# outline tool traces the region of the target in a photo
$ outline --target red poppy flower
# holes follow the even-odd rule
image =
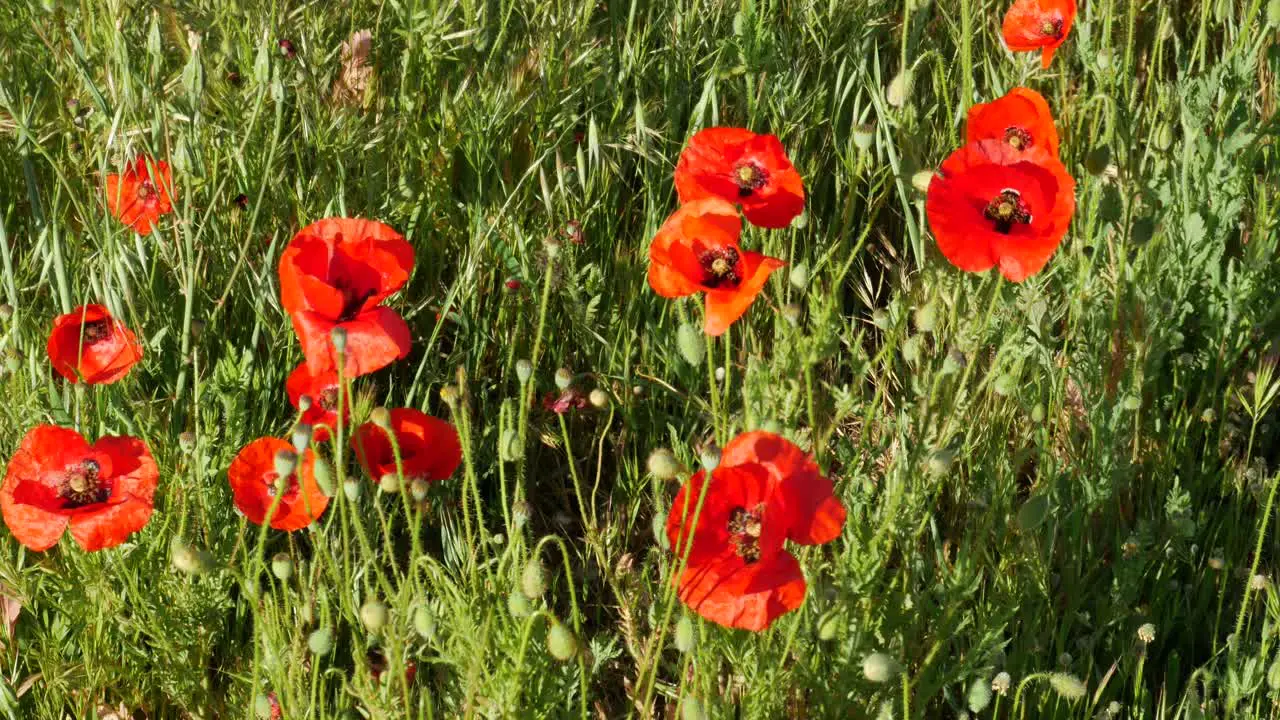
[[[282,306],[290,314],[312,375],[337,367],[329,334],[337,326],[347,330],[346,373],[350,378],[373,372],[410,353],[411,337],[407,324],[396,311],[378,305],[405,284],[414,264],[413,247],[391,228],[373,220],[330,218],[313,223],[295,235],[281,257],[279,266]]]
[[[720,625],[756,631],[764,630],[777,618],[801,605],[807,587],[798,561],[783,548],[785,539],[802,544],[822,544],[838,537],[847,513],[832,493],[832,483],[821,475],[814,461],[786,439],[764,431],[741,434],[727,445],[705,491],[705,497],[695,526],[693,515],[708,479],[705,471],[699,472],[678,492],[668,517],[667,534],[676,553],[684,553],[688,528],[694,529],[687,565],[678,583],[679,596],[692,610]]]
[[[929,223],[942,254],[955,266],[968,272],[981,272],[998,265],[1002,276],[1017,283],[1040,271],[1057,248],[1066,233],[1075,209],[1074,181],[1058,159],[1037,145],[1021,151],[1000,140],[986,140],[969,144],[951,155],[941,166],[940,175],[931,182],[925,206]]]
[[[649,284],[661,297],[676,298],[702,292],[706,293],[705,333],[715,336],[722,334],[749,308],[774,270],[786,264],[782,261],[753,251],[742,250],[738,243],[742,223],[733,206],[716,197],[690,202],[678,209],[659,230],[650,247]]]
[[[311,400],[311,407],[302,414],[301,421],[313,426],[312,440],[322,442],[328,440],[331,430],[337,427],[337,407],[339,396],[339,387],[336,369],[327,370],[317,375],[311,374],[305,362],[297,367],[286,379],[286,390],[293,406],[298,409],[302,396],[308,396]],[[344,419],[350,419],[350,400],[348,399],[343,415]]]
[[[588,396],[578,389],[571,387],[559,393],[547,393],[543,399],[543,408],[558,415],[562,415],[574,409],[585,409],[589,403]]]
[[[91,304],[82,306],[55,319],[46,347],[49,358],[56,372],[72,383],[83,381],[89,384],[111,384],[123,378],[142,357],[143,351],[134,334],[102,305]]]
[[[1028,88],[1016,87],[1002,97],[989,103],[977,104],[969,109],[967,121],[967,142],[994,139],[1003,141],[1016,150],[1024,150],[1038,145],[1056,157],[1059,150],[1059,138],[1051,111],[1046,100],[1037,92]]]
[[[236,506],[251,522],[262,525],[275,499],[280,478],[276,471],[275,458],[279,451],[294,451],[291,444],[279,438],[265,437],[253,441],[246,445],[233,460],[228,470],[228,479]],[[288,477],[280,501],[269,523],[272,528],[289,531],[305,528],[322,515],[330,500],[318,487],[314,474],[315,454],[309,449],[299,458],[295,472]]]
[[[1077,0],[1016,0],[1004,17],[1002,33],[1006,45],[1015,52],[1042,50],[1042,68],[1048,68],[1057,49],[1064,42],[1070,31],[1077,13]]]
[[[456,430],[451,424],[412,408],[398,408],[390,411],[391,428],[399,448],[405,478],[437,481],[449,478],[462,460],[460,444]],[[366,472],[376,481],[386,474],[396,474],[397,469],[393,449],[385,431],[372,423],[365,423],[357,429],[351,440],[351,444]]]
[[[127,166],[122,174],[109,174],[106,179],[106,200],[109,211],[124,224],[131,226],[141,235],[145,236],[151,233],[159,217],[172,212],[172,203],[175,197],[169,164],[142,155]]]
[[[718,127],[705,129],[695,134],[680,156],[675,171],[675,183],[681,204],[715,196],[729,202],[741,204],[747,220],[757,226],[768,228],[785,228],[804,208],[804,190],[801,178],[787,157],[780,140],[772,135],[760,135],[741,128]]]
[[[23,546],[42,552],[56,544],[68,526],[73,540],[88,552],[117,546],[146,525],[153,511],[153,498],[160,473],[145,443],[134,437],[103,437],[91,445],[76,430],[42,424],[28,431],[11,459],[0,492],[0,510],[11,533]]]

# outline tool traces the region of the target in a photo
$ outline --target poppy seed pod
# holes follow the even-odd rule
[[[578,641],[573,631],[561,623],[557,621],[552,623],[548,631],[547,640],[548,648],[552,656],[559,661],[569,661],[578,655],[579,648]]]
[[[333,639],[331,630],[322,627],[312,632],[308,639],[308,646],[311,652],[319,657],[328,654],[332,649]]]
[[[659,448],[651,453],[647,461],[647,468],[654,477],[660,480],[670,480],[676,478],[680,471],[680,463],[669,449]]]
[[[292,575],[293,571],[293,562],[291,557],[287,554],[282,552],[277,554],[272,557],[271,566],[273,575],[282,582],[288,581]]]
[[[376,600],[368,600],[361,607],[359,613],[361,621],[370,632],[377,633],[385,626],[388,618],[388,609],[386,605]]]
[[[295,426],[291,439],[294,449],[297,454],[302,454],[307,448],[311,440],[313,429],[311,425],[307,423],[300,423]]]
[[[692,366],[696,367],[701,365],[705,356],[705,344],[702,332],[695,326],[689,323],[685,323],[680,325],[677,331],[677,347],[682,357]]]
[[[532,613],[533,609],[527,597],[520,590],[512,590],[509,594],[507,600],[507,605],[509,613],[515,618],[521,619],[529,617]]]
[[[1063,698],[1072,702],[1082,699],[1087,693],[1087,687],[1083,682],[1073,675],[1068,673],[1056,672],[1049,675],[1049,685]]]
[[[391,426],[390,413],[385,407],[376,407],[370,413],[370,421],[376,426],[384,430],[389,430]]]
[[[547,586],[544,568],[539,560],[535,557],[528,562],[522,572],[520,582],[521,589],[525,596],[531,599],[538,599],[546,592]]]
[[[873,653],[864,658],[862,666],[863,674],[868,681],[879,684],[887,683],[896,675],[898,668],[896,661],[885,653]]]
[[[274,455],[274,470],[279,479],[286,479],[293,474],[297,466],[298,454],[288,449],[280,449]]]
[[[573,376],[572,372],[566,368],[559,368],[554,375],[554,381],[558,389],[565,390],[572,384]]]
[[[533,372],[532,364],[527,359],[521,359],[516,362],[515,367],[517,378],[521,384],[525,384],[531,379]]]
[[[874,145],[876,128],[874,122],[856,125],[853,132],[853,140],[855,145],[859,150],[866,151]]]
[[[697,638],[696,630],[692,621],[688,615],[683,615],[678,621],[675,628],[674,637],[674,644],[677,650],[683,654],[687,654],[693,651],[696,646]]]

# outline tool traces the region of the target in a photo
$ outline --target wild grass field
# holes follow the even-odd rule
[[[1247,718],[1280,716],[1280,544],[1274,540],[1280,467],[1280,319],[1278,94],[1280,2],[1273,0],[1087,0],[1052,64],[1005,48],[1000,23],[1012,0],[354,0],[350,2],[14,0],[0,10],[0,459],[9,459],[38,424],[142,440],[159,469],[152,516],[120,545],[89,553],[70,534],[40,553],[0,529],[0,713],[15,718]],[[257,524],[237,510],[227,472],[240,450],[262,436],[291,440],[298,414],[284,388],[304,357],[281,294],[280,256],[302,227],[326,217],[375,218],[404,236],[414,251],[412,276],[385,304],[408,322],[409,356],[354,381],[351,419],[313,449],[328,462],[328,508],[312,525],[290,532]],[[808,584],[802,605],[759,633],[703,620],[677,598],[671,579],[682,563],[664,530],[678,488],[736,434],[755,428],[782,434],[815,458],[847,513],[838,538],[821,546],[790,545]],[[1064,241],[1042,271],[1020,283],[955,268],[940,253],[924,209],[930,175],[965,139],[966,110],[1020,85],[1040,91],[1053,111],[1077,205]],[[703,300],[659,298],[647,281],[650,241],[678,205],[672,171],[691,135],[713,125],[777,135],[804,182],[805,211],[783,230],[744,226],[741,245],[785,261],[744,316],[720,337],[702,335]],[[446,480],[367,477],[345,438],[384,408],[417,408],[456,427],[462,463]],[[56,317],[88,303],[101,304],[137,335],[142,360],[116,383],[71,383],[52,369],[46,347]],[[107,179],[141,156],[171,166],[172,209],[144,236],[112,214]]]

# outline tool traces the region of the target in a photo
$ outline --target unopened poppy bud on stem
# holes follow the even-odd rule
[[[364,603],[360,609],[360,617],[362,622],[367,629],[372,632],[378,632],[386,625],[388,614],[388,610],[385,604],[375,600],[371,600]]]
[[[308,639],[308,647],[312,653],[318,656],[322,656],[327,654],[331,651],[333,643],[332,632],[327,628],[322,627],[311,633]]]
[[[313,475],[321,492],[327,497],[331,497],[335,494],[336,488],[331,465],[323,458],[316,455],[312,470]]]
[[[174,537],[170,545],[171,561],[174,567],[182,572],[194,575],[206,573],[212,564],[212,560],[208,553],[191,546],[178,537]]]
[[[460,394],[458,387],[451,384],[446,384],[440,390],[440,396],[443,402],[452,408],[457,404]]]
[[[533,609],[527,597],[519,590],[512,590],[509,594],[507,600],[508,610],[512,617],[520,619],[528,617],[532,614]]]
[[[857,125],[854,129],[853,136],[854,144],[859,150],[866,151],[870,149],[874,143],[876,128],[874,122]]]
[[[522,572],[520,583],[521,589],[525,596],[531,599],[537,599],[545,593],[547,587],[545,571],[539,559],[535,558],[529,561]]]
[[[606,392],[598,388],[591,390],[588,398],[591,405],[597,409],[603,409],[609,406],[609,397]]]
[[[274,458],[274,469],[279,479],[286,479],[293,474],[297,464],[298,455],[291,450],[285,449],[281,449],[276,452]]]
[[[893,106],[897,108],[902,108],[906,103],[910,96],[912,89],[912,79],[910,70],[903,70],[894,77],[889,84],[886,93],[886,100]]]
[[[518,380],[522,384],[526,383],[531,379],[533,371],[531,363],[525,359],[520,359],[515,363],[515,368]]]
[[[578,641],[572,630],[556,620],[550,627],[547,638],[548,648],[554,658],[561,661],[567,661],[573,659],[579,651]]]
[[[869,681],[880,684],[886,683],[896,675],[898,667],[894,659],[883,653],[872,653],[865,658],[862,665],[864,677]]]
[[[330,337],[334,350],[339,353],[345,353],[347,348],[347,330],[339,325],[331,330]]]
[[[426,499],[429,489],[429,483],[425,480],[421,478],[415,478],[410,484],[410,491],[412,496],[415,501],[421,502]]]
[[[310,395],[303,395],[299,397],[298,406],[299,411],[304,414],[312,408],[314,401]]]
[[[379,480],[379,489],[383,492],[388,494],[397,492],[400,488],[400,482],[398,476],[393,473],[384,473]]]
[[[677,346],[682,357],[691,365],[696,367],[701,365],[705,355],[706,346],[703,333],[699,328],[688,322],[680,325],[677,331]]]
[[[688,615],[683,615],[676,624],[674,636],[674,644],[677,650],[684,654],[688,654],[696,647],[697,637],[696,630],[692,621]]]
[[[289,580],[292,575],[293,569],[293,563],[292,559],[288,554],[281,552],[273,556],[271,563],[272,571],[276,578],[283,582]]]
[[[311,441],[313,430],[312,426],[307,423],[299,423],[295,428],[292,434],[292,443],[296,453],[301,454],[305,451]]]
[[[704,447],[700,453],[700,461],[704,469],[708,472],[712,472],[719,466],[721,457],[721,449],[713,443]]]
[[[669,449],[662,448],[652,451],[647,461],[648,471],[656,478],[663,480],[670,480],[676,478],[680,471],[680,463]]]
[[[911,180],[913,187],[922,194],[927,194],[931,183],[935,175],[935,170],[921,170],[913,174]]]
[[[561,368],[556,371],[554,378],[555,383],[558,389],[565,390],[571,385],[573,377],[572,372],[566,368]]]
[[[391,425],[390,412],[384,407],[376,407],[370,413],[370,421],[376,426],[384,430],[391,430]]]
[[[353,478],[347,478],[343,483],[343,491],[348,501],[354,502],[358,500],[362,493],[362,486],[360,482]]]

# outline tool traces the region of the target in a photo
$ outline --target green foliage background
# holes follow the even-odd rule
[[[10,718],[95,718],[120,705],[142,717],[254,717],[273,692],[287,717],[790,717],[1272,717],[1280,689],[1274,524],[1278,319],[1276,89],[1280,3],[1257,0],[1089,0],[1050,70],[999,44],[1005,0],[359,0],[351,2],[20,0],[0,9],[0,296],[15,312],[1,327],[0,451],[6,457],[33,423],[73,424],[90,436],[130,432],[147,440],[163,471],[154,519],[122,548],[87,556],[69,543],[34,555],[0,532],[0,579],[23,608],[0,656],[0,705]],[[360,415],[376,404],[419,407],[457,423],[469,450],[465,469],[433,491],[425,517],[365,481],[358,499],[341,494],[313,530],[261,535],[233,511],[224,470],[241,445],[262,434],[287,435],[293,420],[283,382],[301,356],[279,303],[274,263],[298,227],[329,214],[379,218],[405,234],[418,250],[413,281],[393,302],[415,331],[414,354],[391,370],[358,381]],[[810,585],[805,606],[759,636],[698,624],[692,653],[670,645],[681,609],[666,590],[671,558],[652,531],[677,488],[647,474],[645,457],[664,446],[693,468],[703,444],[755,426],[780,430],[817,454],[851,513],[842,539],[799,553]],[[691,132],[717,123],[778,134],[806,181],[808,211],[790,230],[746,233],[743,243],[789,261],[750,312],[695,365],[678,349],[678,326],[701,317],[697,302],[658,299],[645,284],[647,241],[675,205],[671,168]],[[964,110],[1022,83],[1043,92],[1055,112],[1080,203],[1069,236],[1045,272],[1019,285],[953,270],[935,250],[912,179],[962,143]],[[123,383],[87,389],[57,381],[42,350],[53,315],[90,300],[105,302],[144,338],[147,358]],[[102,180],[138,152],[169,159],[180,199],[157,233],[138,239],[103,209]],[[369,28],[377,77],[354,105],[333,101],[342,41]],[[610,403],[558,417],[540,409],[559,366]],[[531,618],[513,617],[523,567],[537,548],[550,584]],[[554,617],[584,650],[561,664],[544,643]],[[374,632],[360,618],[370,599],[388,605],[389,622]],[[171,565],[173,541],[201,562],[194,576]],[[874,652],[898,671],[881,684],[863,661]],[[317,657],[307,642],[318,627],[331,632],[331,652]],[[293,561],[288,581],[268,569],[279,552]],[[982,692],[1003,671],[1013,683],[1006,695]],[[387,671],[375,678],[368,649],[384,655]],[[514,370],[521,359],[535,366],[527,384]]]

